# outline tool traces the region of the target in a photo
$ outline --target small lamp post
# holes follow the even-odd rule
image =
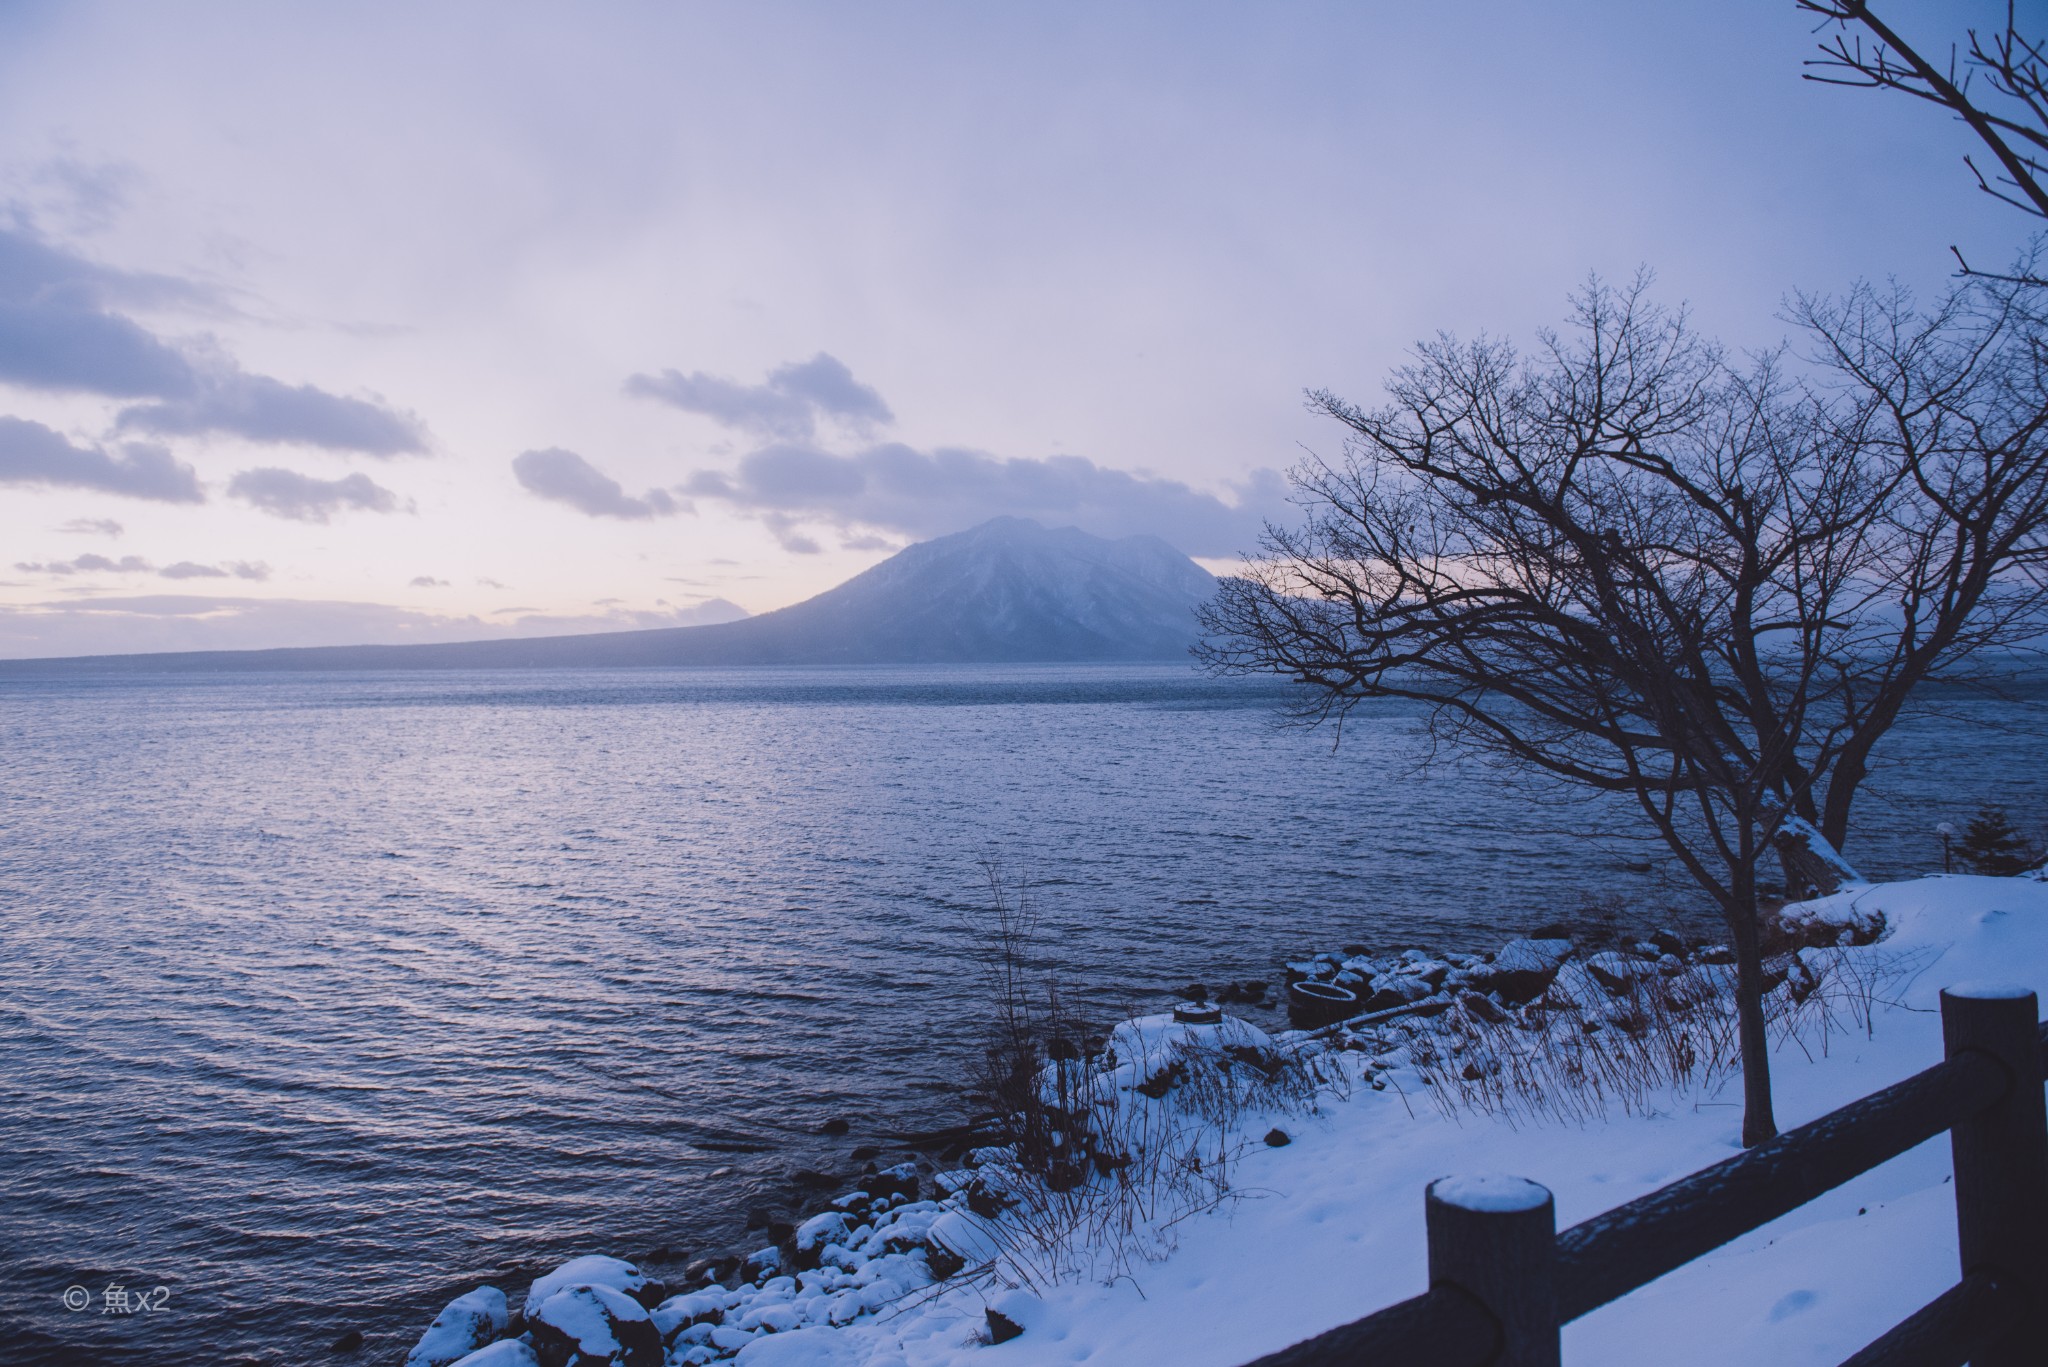
[[[1942,843],[1943,859],[1943,870],[1945,874],[1952,872],[1951,849],[1951,842],[1956,833],[1956,829],[1952,823],[1943,820],[1934,828]]]

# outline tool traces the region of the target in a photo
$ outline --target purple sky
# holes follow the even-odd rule
[[[1527,338],[1587,274],[1656,269],[1661,293],[1735,344],[1771,343],[1784,296],[1886,274],[1938,289],[1954,242],[1980,262],[2009,256],[2029,224],[1972,190],[1961,126],[1905,99],[1823,88],[1798,79],[1817,37],[1791,3],[1135,4],[932,5],[0,4],[0,656],[426,638],[699,621],[802,599],[913,541],[1009,512],[1110,534],[1150,530],[1220,568],[1285,507],[1279,471],[1335,436],[1300,409],[1305,386],[1370,400],[1407,345],[1439,330]],[[2000,7],[1899,3],[1897,22],[1935,48]]]

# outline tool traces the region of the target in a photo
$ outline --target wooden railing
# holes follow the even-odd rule
[[[2001,1367],[2048,1362],[2048,1115],[2041,1083],[2048,1066],[2048,1035],[2030,991],[1976,985],[1950,988],[1941,995],[1945,1061],[1774,1140],[1557,1234],[1551,1193],[1519,1178],[1440,1179],[1425,1195],[1430,1289],[1423,1294],[1259,1360],[1248,1367],[1559,1367],[1561,1327],[1936,1136],[1951,1133],[1962,1280],[1846,1361],[1843,1367],[1926,1365]]]

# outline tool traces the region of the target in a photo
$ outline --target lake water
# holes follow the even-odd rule
[[[792,1171],[852,1172],[851,1148],[963,1118],[962,1083],[985,1012],[975,966],[986,941],[985,860],[1031,881],[1045,957],[1086,1010],[1159,1002],[1179,983],[1277,977],[1282,958],[1347,942],[1480,949],[1602,897],[1639,923],[1710,925],[1648,847],[1585,838],[1599,814],[1452,764],[1423,775],[1416,718],[1398,709],[1360,712],[1343,737],[1277,725],[1281,689],[1162,666],[73,678],[0,683],[0,1355],[9,1363],[304,1362],[352,1327],[369,1339],[360,1361],[395,1362],[447,1297],[487,1279],[518,1294],[534,1271],[579,1251],[648,1255],[673,1276],[690,1254],[762,1243],[743,1234],[750,1210],[797,1208]],[[2037,731],[1983,728],[2024,714],[1980,703],[1902,729],[1862,811],[1852,856],[1879,877],[1939,864],[1930,826],[1987,800],[2048,814],[2048,745]],[[152,1309],[106,1313],[112,1284]],[[853,1121],[843,1139],[817,1133],[832,1115]]]

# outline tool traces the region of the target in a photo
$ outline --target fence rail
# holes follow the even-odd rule
[[[1958,1283],[1847,1360],[1842,1367],[2010,1367],[2042,1361],[2048,1338],[2048,1112],[2041,1083],[2048,1070],[2048,1034],[2031,991],[1973,984],[1949,988],[1941,996],[1945,1059],[1927,1070],[1746,1152],[1557,1234],[1549,1191],[1519,1179],[1441,1179],[1424,1194],[1431,1290],[1247,1365],[1266,1367],[1559,1367],[1559,1328],[1944,1132],[1951,1134],[1962,1277]]]

